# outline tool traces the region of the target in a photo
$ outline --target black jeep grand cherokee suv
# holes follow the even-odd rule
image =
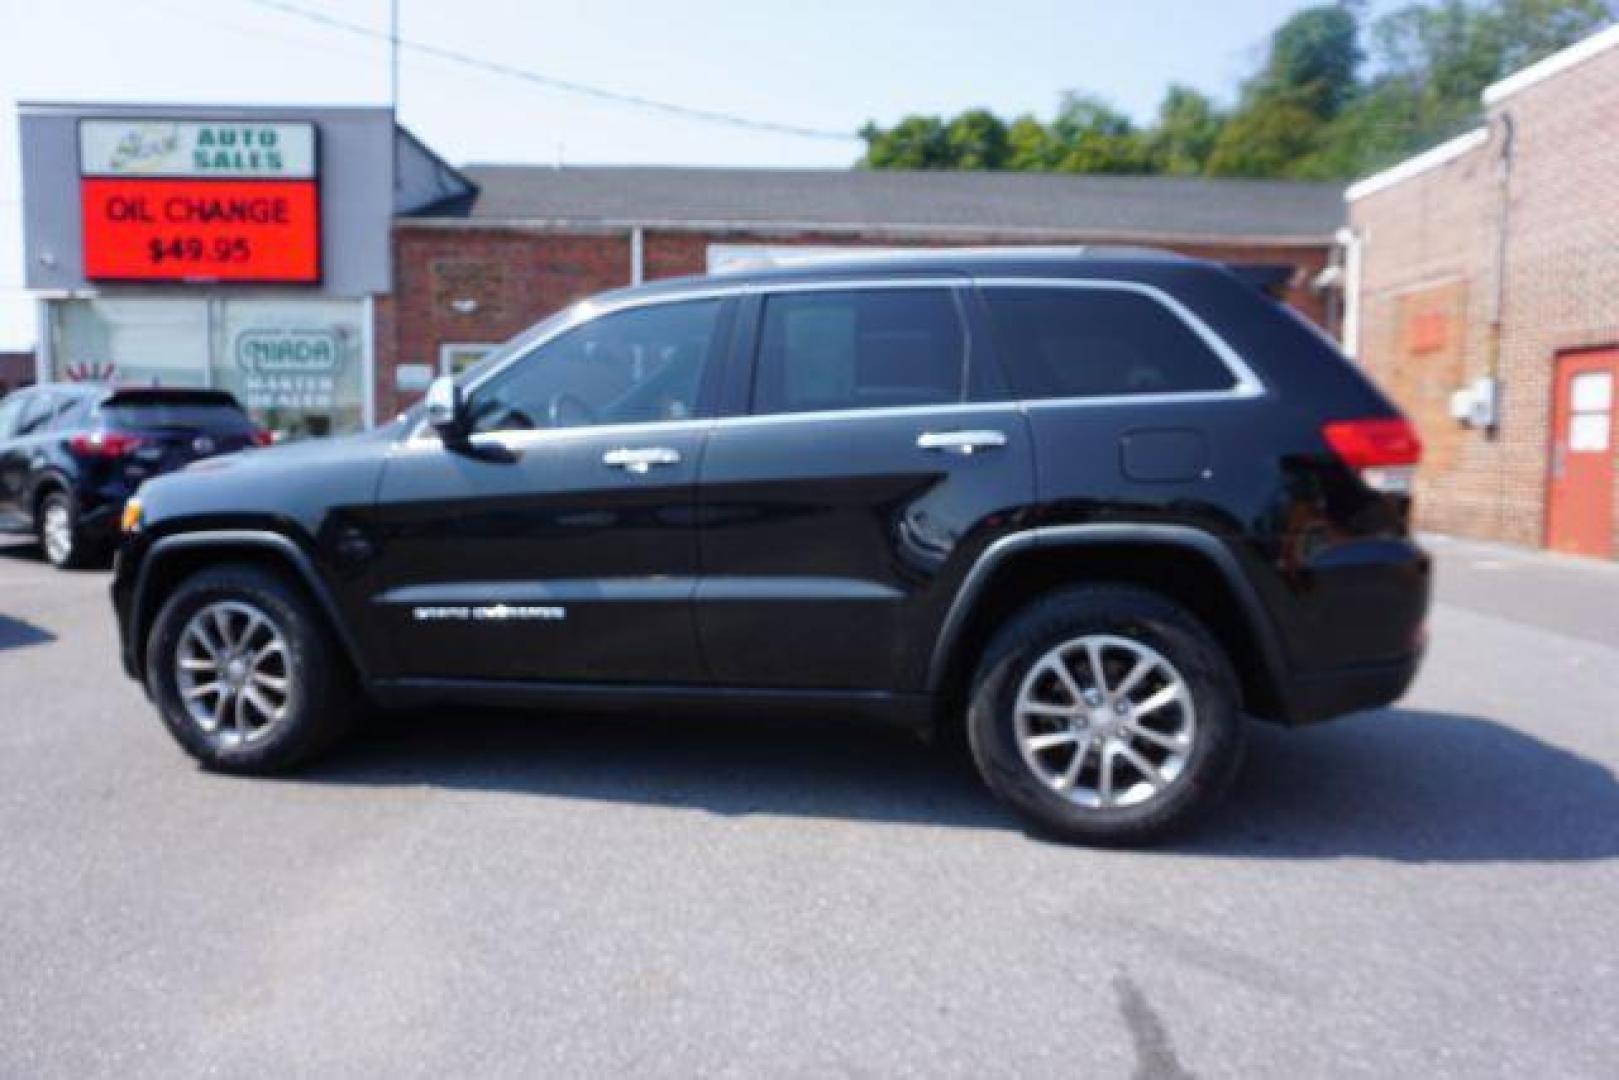
[[[663,283],[588,300],[541,324],[454,382],[440,380],[421,409],[360,437],[210,461],[144,486],[113,584],[127,672],[141,680],[176,740],[207,766],[234,773],[282,770],[309,759],[346,728],[355,689],[384,704],[447,700],[553,706],[811,707],[940,728],[961,725],[986,782],[1028,818],[1066,837],[1102,842],[1140,841],[1204,813],[1238,768],[1244,714],[1294,725],[1391,702],[1408,687],[1423,649],[1430,563],[1409,538],[1407,485],[1420,447],[1399,413],[1321,335],[1219,266],[1147,253],[940,254]]]

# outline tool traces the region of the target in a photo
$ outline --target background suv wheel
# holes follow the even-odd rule
[[[203,570],[180,584],[157,615],[147,650],[147,682],[167,727],[184,749],[207,767],[230,773],[261,774],[292,769],[325,749],[348,728],[356,705],[349,675],[323,621],[302,588],[279,575],[252,565],[232,565]]]
[[[967,728],[974,760],[989,786],[1035,824],[1064,838],[1099,843],[1137,843],[1160,837],[1202,816],[1228,788],[1240,762],[1242,720],[1235,678],[1220,645],[1188,612],[1159,595],[1133,587],[1099,586],[1064,590],[1024,610],[994,639],[975,678]]]
[[[40,501],[36,519],[36,528],[40,545],[47,560],[53,566],[63,570],[77,568],[89,564],[92,554],[79,528],[77,508],[71,496],[64,492],[52,491]]]

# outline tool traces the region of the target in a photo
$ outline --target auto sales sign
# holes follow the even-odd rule
[[[134,120],[83,120],[78,122],[84,273],[91,280],[135,281],[316,283],[320,277],[318,165],[315,126],[302,122]]]

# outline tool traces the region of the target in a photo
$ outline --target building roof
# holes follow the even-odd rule
[[[1126,240],[1179,239],[1318,242],[1330,239],[1345,219],[1342,184],[1156,177],[1077,176],[1016,173],[629,167],[553,167],[473,164],[460,170],[480,189],[469,215],[474,219],[611,226],[738,227],[1058,235]]]
[[[1615,25],[1590,36],[1502,79],[1486,88],[1482,95],[1483,104],[1493,107],[1512,95],[1569,70],[1619,46],[1619,25]]]
[[[1460,158],[1488,142],[1489,132],[1487,127],[1478,127],[1398,163],[1393,166],[1350,185],[1344,193],[1347,202],[1355,202],[1381,192]]]

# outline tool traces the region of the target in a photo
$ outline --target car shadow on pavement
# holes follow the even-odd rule
[[[904,733],[838,720],[662,719],[643,715],[559,716],[476,710],[445,710],[379,718],[328,762],[301,775],[302,780],[342,785],[435,786],[705,810],[714,814],[798,816],[1016,831],[1018,823],[980,784],[961,754],[925,746]],[[1187,838],[1155,850],[1161,856],[1303,859],[1362,858],[1409,862],[1587,861],[1619,857],[1619,781],[1602,765],[1486,718],[1396,708],[1297,732],[1251,724],[1247,763],[1228,802]]]
[[[901,731],[836,717],[662,717],[652,714],[575,715],[449,708],[376,717],[327,762],[299,777],[340,784],[425,785],[697,809],[728,816],[761,814],[913,823],[939,826],[1005,828],[1013,823],[960,758]]]
[[[55,635],[33,624],[0,613],[0,652],[49,642],[55,639]]]
[[[1242,777],[1228,802],[1207,826],[1173,848],[1187,853],[1282,859],[1365,858],[1411,863],[1560,862],[1619,858],[1619,782],[1604,765],[1498,722],[1479,717],[1397,708],[1293,732],[1254,724]]]

